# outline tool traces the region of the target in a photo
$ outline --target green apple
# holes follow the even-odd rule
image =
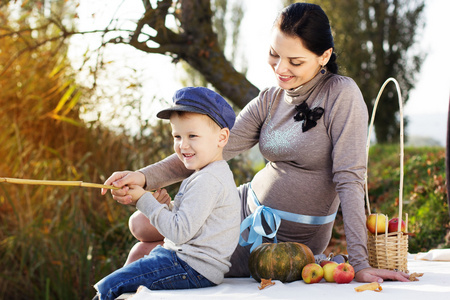
[[[324,278],[327,282],[335,282],[333,278],[333,271],[338,265],[338,263],[333,261],[329,261],[325,264],[324,264],[322,268],[323,268]]]
[[[350,283],[353,279],[355,275],[354,268],[348,263],[341,263],[336,266],[333,271],[333,278],[335,282],[340,284],[345,283]]]
[[[309,263],[303,268],[302,273],[302,278],[305,283],[309,284],[313,283],[317,283],[321,281],[323,277],[324,273],[322,268],[319,264],[315,263]]]

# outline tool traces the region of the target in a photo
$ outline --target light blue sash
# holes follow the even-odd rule
[[[242,222],[240,226],[240,238],[239,243],[241,246],[245,246],[253,244],[249,252],[251,252],[262,243],[262,237],[273,238],[275,243],[277,242],[276,238],[276,234],[279,228],[282,219],[299,223],[315,225],[322,225],[334,221],[337,212],[327,216],[312,216],[292,213],[274,209],[261,205],[254,192],[251,186],[251,182],[248,185],[248,195],[254,202],[257,206],[256,210],[244,220]],[[262,214],[272,233],[266,233],[262,225]],[[246,242],[242,236],[242,232],[249,227],[249,236]]]

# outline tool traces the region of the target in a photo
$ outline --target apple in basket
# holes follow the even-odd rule
[[[353,279],[355,275],[354,268],[348,263],[341,263],[336,266],[333,271],[333,278],[336,283],[341,284],[346,283],[350,283]]]
[[[309,263],[303,268],[302,273],[302,278],[304,282],[308,284],[313,283],[317,283],[321,281],[323,277],[324,273],[322,268],[319,264],[315,263]]]
[[[382,214],[370,214],[367,218],[366,225],[368,230],[373,234],[377,233],[381,234],[386,232],[386,215]]]
[[[388,223],[388,231],[389,233],[394,232],[398,232],[399,218],[392,218]],[[402,232],[406,232],[406,224],[404,220],[403,219],[401,220],[401,224],[400,231]]]

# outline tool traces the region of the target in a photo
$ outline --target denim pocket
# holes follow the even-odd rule
[[[150,287],[151,290],[158,290],[179,289],[189,289],[189,283],[188,274],[186,273],[180,273],[175,275],[171,275],[153,282],[151,286]]]

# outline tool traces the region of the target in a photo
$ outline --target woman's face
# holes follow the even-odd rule
[[[322,56],[318,56],[306,48],[300,38],[287,35],[281,32],[277,26],[274,26],[271,37],[271,43],[268,61],[274,72],[279,86],[280,87],[287,90],[299,87],[312,79],[319,71],[322,65],[325,65],[328,61],[329,57],[327,54],[331,55],[332,49],[326,50]]]

